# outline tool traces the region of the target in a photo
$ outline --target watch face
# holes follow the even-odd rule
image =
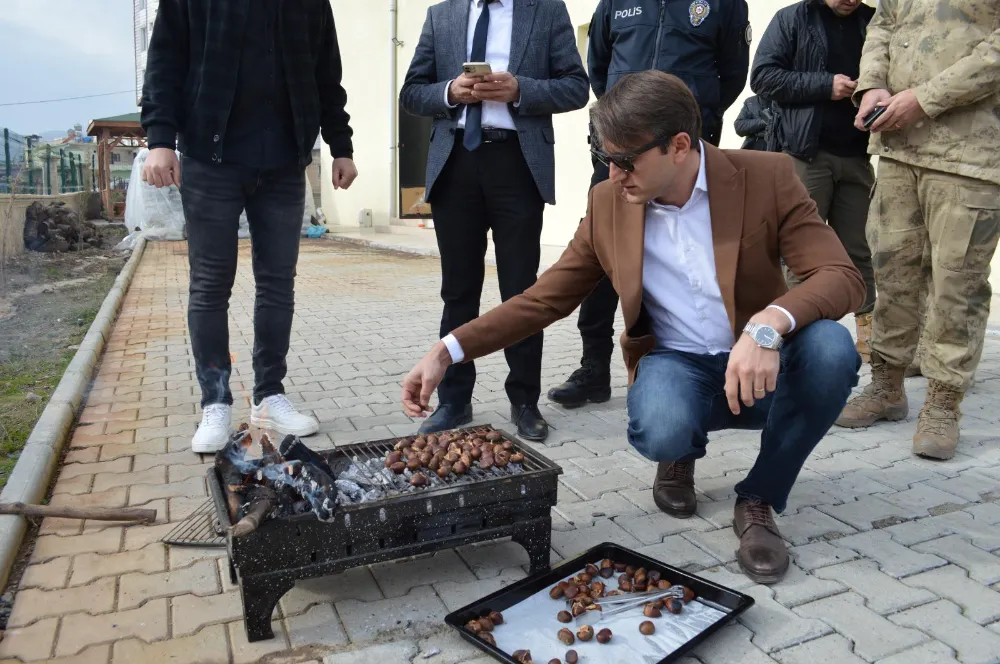
[[[763,328],[759,328],[756,332],[757,342],[763,346],[773,346],[777,339],[776,331],[770,328],[765,327]]]

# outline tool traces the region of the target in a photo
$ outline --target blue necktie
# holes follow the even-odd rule
[[[467,150],[472,151],[479,147],[482,141],[482,102],[467,105],[465,128],[463,142],[464,146]],[[489,5],[491,0],[485,0],[482,11],[475,28],[470,58],[471,62],[484,62],[486,58],[486,44],[489,20]]]

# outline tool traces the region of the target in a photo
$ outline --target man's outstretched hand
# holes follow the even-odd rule
[[[401,399],[404,411],[409,417],[426,417],[431,409],[429,403],[432,394],[442,380],[447,369],[452,363],[452,358],[445,344],[439,341],[420,361],[403,380]]]

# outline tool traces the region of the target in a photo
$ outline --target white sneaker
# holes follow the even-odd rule
[[[231,406],[224,404],[210,404],[203,409],[203,418],[192,440],[191,446],[193,452],[200,454],[214,453],[224,447],[228,441],[231,428]]]
[[[264,398],[259,405],[251,404],[250,426],[267,430],[271,430],[283,435],[307,436],[316,433],[319,428],[319,423],[315,418],[299,413],[283,393]]]

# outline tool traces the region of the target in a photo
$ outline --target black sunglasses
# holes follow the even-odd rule
[[[610,166],[612,162],[620,169],[625,172],[630,172],[634,171],[634,160],[642,154],[654,148],[669,144],[673,137],[671,136],[664,138],[658,138],[631,151],[622,153],[608,154],[595,145],[591,149],[591,154],[599,161],[606,166]]]

